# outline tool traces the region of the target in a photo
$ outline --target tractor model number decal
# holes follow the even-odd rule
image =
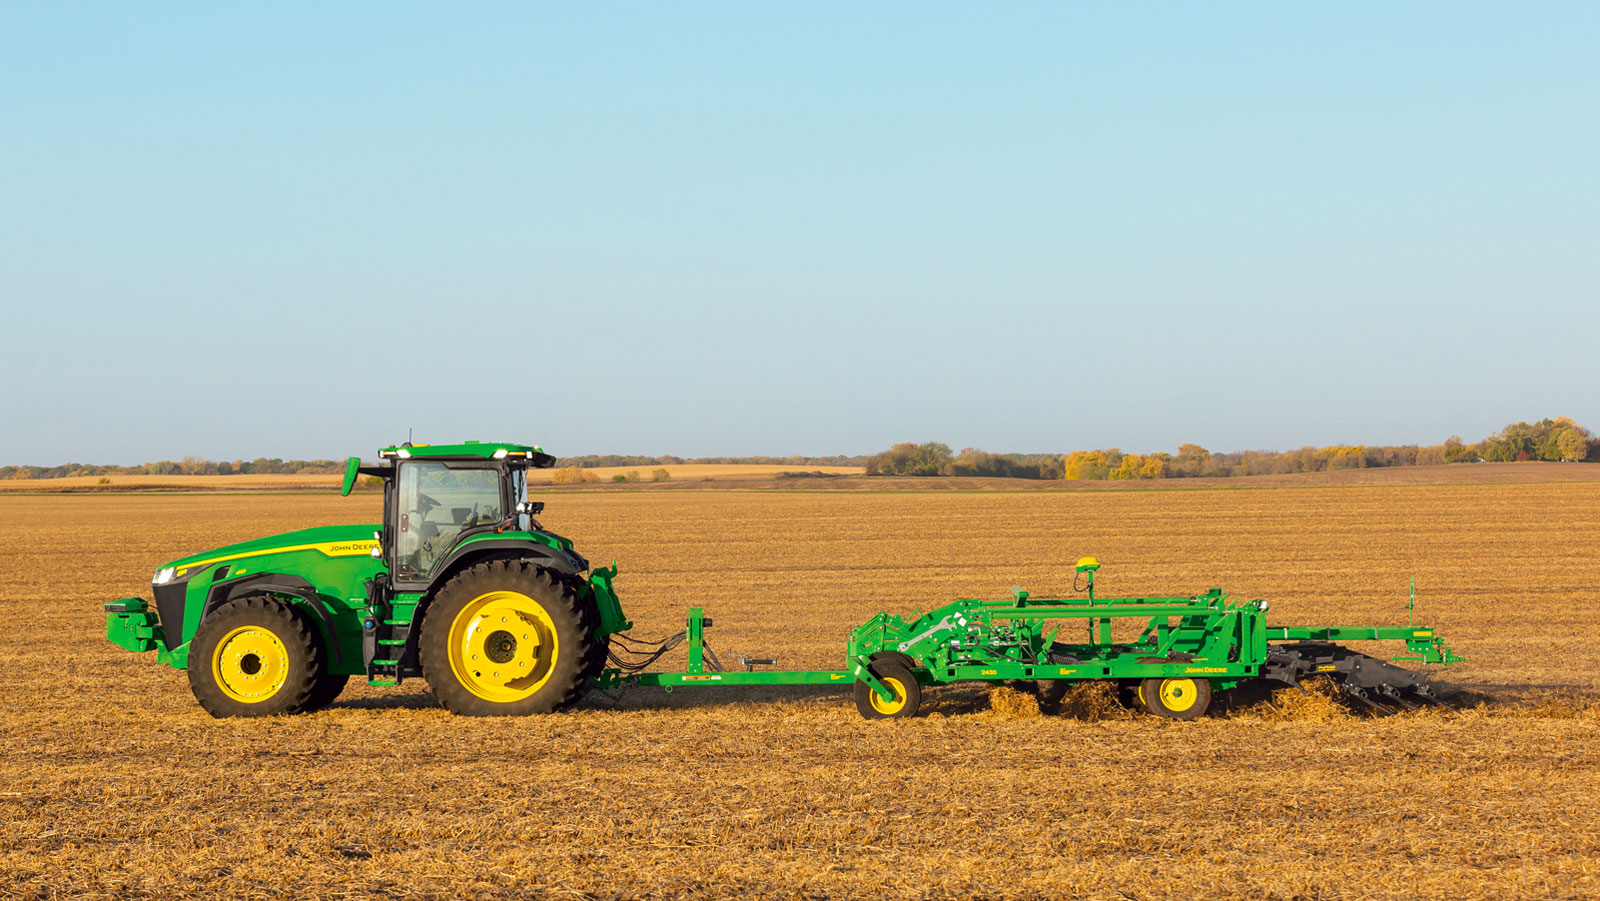
[[[993,669],[985,669],[980,672],[980,675],[988,676],[991,675],[997,675],[997,670]]]
[[[1068,675],[1072,674],[1076,672],[1075,668],[1059,668],[1058,675]]]

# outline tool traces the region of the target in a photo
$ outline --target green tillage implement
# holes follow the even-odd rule
[[[1461,661],[1430,628],[1268,627],[1266,601],[1229,601],[1218,588],[1193,597],[1096,598],[1093,586],[1098,561],[1084,557],[1075,567],[1083,579],[1083,599],[1037,599],[1015,588],[1010,601],[960,600],[910,620],[882,612],[850,633],[845,669],[817,671],[755,671],[775,661],[738,658],[745,670],[727,670],[704,644],[704,629],[712,624],[699,608],[691,610],[686,631],[661,642],[642,644],[620,635],[600,687],[612,689],[628,686],[711,686],[855,684],[858,709],[867,718],[914,716],[923,688],[960,682],[1116,680],[1146,711],[1183,720],[1204,714],[1212,694],[1254,679],[1296,686],[1303,677],[1328,675],[1358,700],[1386,713],[1438,702],[1422,674],[1331,644],[1335,641],[1399,640],[1408,652],[1393,659],[1447,665]],[[683,672],[647,672],[643,669],[682,642],[688,645],[688,669]],[[1113,625],[1129,618],[1145,621],[1137,638],[1120,642],[1113,639]],[[1083,636],[1079,643],[1058,640],[1063,628]]]

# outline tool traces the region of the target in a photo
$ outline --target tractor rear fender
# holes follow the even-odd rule
[[[430,579],[427,588],[431,590],[442,586],[462,570],[487,560],[504,559],[521,559],[566,576],[575,576],[586,568],[582,560],[567,552],[525,539],[479,539],[459,546],[446,558],[435,576]],[[411,584],[397,582],[394,587],[400,591],[417,590]]]
[[[426,588],[426,595],[417,608],[416,619],[420,622],[433,596],[459,572],[481,563],[497,560],[522,560],[557,573],[565,577],[577,577],[582,568],[573,556],[557,549],[524,540],[508,539],[504,540],[478,540],[458,549],[450,555]],[[401,583],[394,586],[399,591],[416,590],[406,583]]]
[[[234,580],[216,583],[209,590],[202,618],[229,600],[251,594],[267,593],[290,596],[303,602],[295,606],[307,609],[320,628],[330,663],[337,665],[342,662],[342,654],[332,615],[312,584],[300,576],[276,573],[262,573]]]

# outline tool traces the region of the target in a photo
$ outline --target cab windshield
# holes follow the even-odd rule
[[[473,526],[499,523],[504,519],[499,470],[491,468],[452,468],[444,462],[408,462],[402,466],[399,476],[397,501],[399,514],[396,565],[399,579],[426,577],[449,551],[462,531]]]

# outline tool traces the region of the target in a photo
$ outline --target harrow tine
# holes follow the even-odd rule
[[[1420,710],[1420,706],[1408,700],[1400,690],[1397,690],[1390,686],[1384,686],[1381,692],[1384,696],[1386,701],[1399,705],[1410,711]]]
[[[1439,706],[1452,711],[1458,710],[1455,706],[1434,695],[1426,685],[1414,687],[1408,690],[1409,696],[1421,705]]]
[[[1382,715],[1396,715],[1396,711],[1372,699],[1365,690],[1342,682],[1346,694],[1357,699]]]

